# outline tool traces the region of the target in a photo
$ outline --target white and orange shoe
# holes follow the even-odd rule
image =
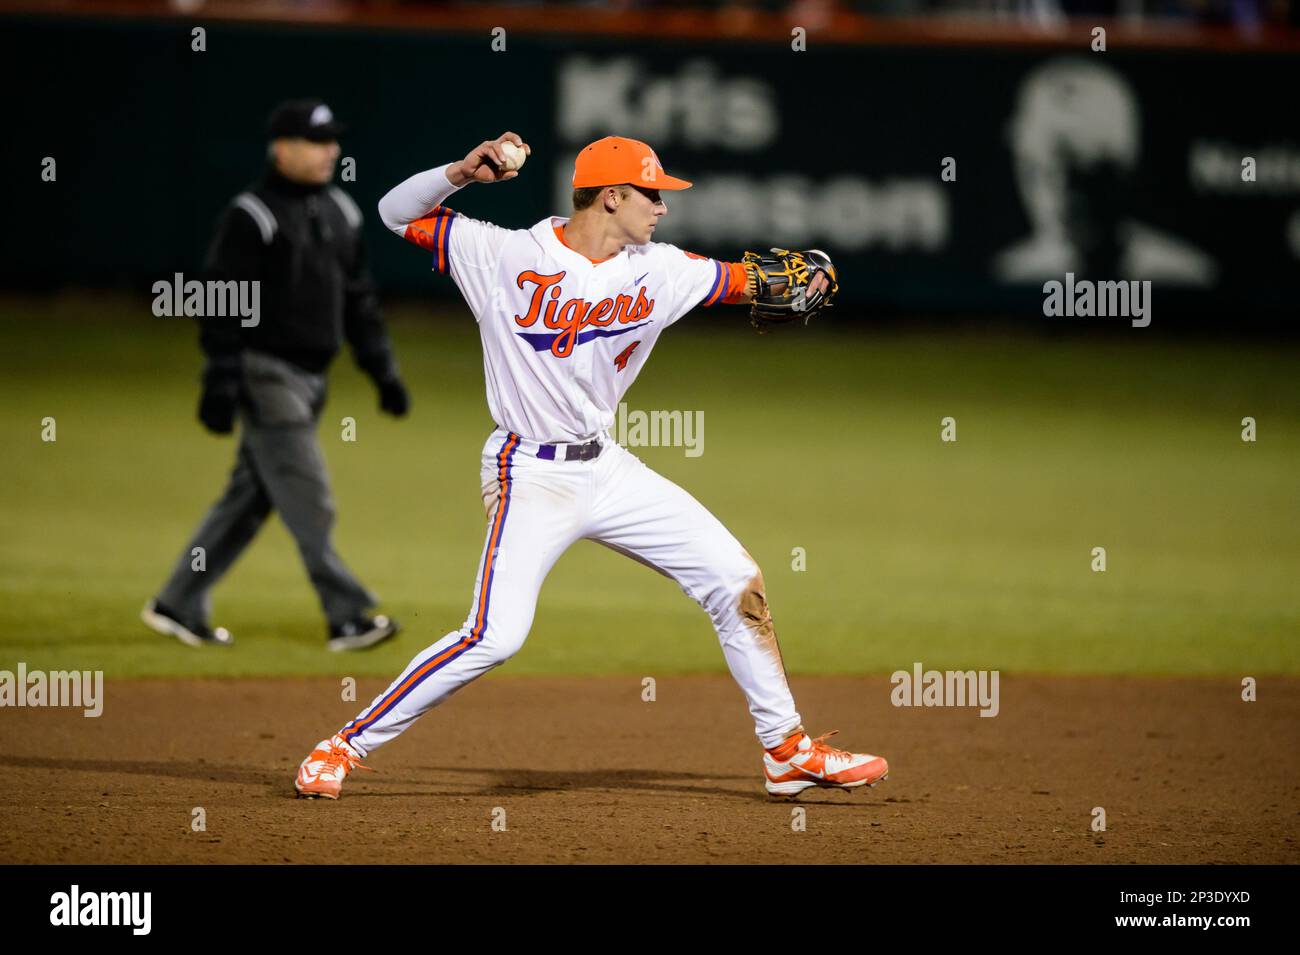
[[[838,731],[832,731],[816,738],[801,733],[788,739],[780,746],[764,752],[765,786],[772,796],[792,797],[811,787],[853,789],[863,786],[873,786],[887,778],[888,764],[884,758],[868,754],[856,754],[834,748],[823,742]]]
[[[336,734],[331,739],[321,741],[301,763],[295,781],[295,788],[300,798],[339,798],[343,781],[353,768],[370,769],[360,764],[362,757],[345,741]]]

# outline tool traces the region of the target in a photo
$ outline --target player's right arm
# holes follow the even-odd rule
[[[487,183],[506,181],[519,175],[517,170],[502,171],[505,161],[499,145],[507,140],[522,148],[527,155],[531,155],[531,148],[514,132],[506,132],[495,140],[485,141],[470,151],[461,163],[451,164],[457,168],[449,172],[449,177],[457,187],[473,181]]]
[[[531,149],[516,133],[508,132],[495,140],[485,141],[472,149],[464,159],[418,173],[396,186],[380,200],[378,209],[383,222],[391,231],[432,253],[434,269],[441,272],[453,271],[453,277],[461,280],[454,270],[463,266],[478,269],[491,268],[508,230],[465,216],[442,204],[456,191],[473,182],[489,183],[506,181],[519,175],[517,170],[503,171],[505,160],[499,144],[509,139],[530,155]]]

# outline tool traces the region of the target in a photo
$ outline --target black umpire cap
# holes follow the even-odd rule
[[[302,138],[318,142],[327,142],[336,139],[347,132],[347,128],[336,120],[329,106],[319,99],[301,99],[282,102],[273,111],[268,121],[268,134],[271,139],[282,138]]]

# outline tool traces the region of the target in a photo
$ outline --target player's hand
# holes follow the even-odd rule
[[[820,271],[815,274],[808,287],[807,296],[811,297],[816,293],[825,289],[830,285],[829,280],[825,273]]]
[[[462,185],[471,181],[485,183],[502,182],[519,176],[518,170],[505,170],[505,158],[498,147],[501,142],[508,140],[523,149],[526,155],[531,155],[531,149],[517,133],[507,132],[494,140],[485,141],[470,151],[449,176],[454,185]]]

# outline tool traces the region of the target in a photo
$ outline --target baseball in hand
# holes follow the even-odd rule
[[[523,148],[508,140],[504,140],[497,145],[505,160],[503,171],[519,170],[525,163],[527,155]]]

